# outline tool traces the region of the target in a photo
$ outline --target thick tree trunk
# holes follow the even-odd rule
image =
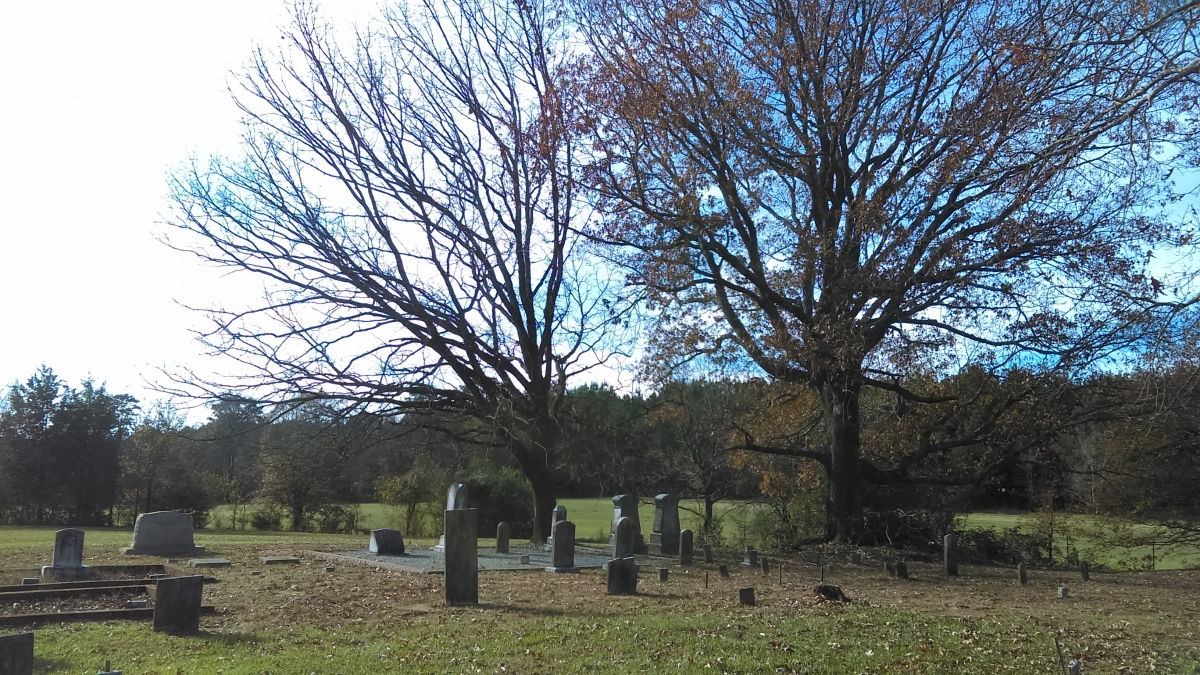
[[[851,542],[858,536],[862,520],[862,484],[859,467],[861,422],[859,403],[860,384],[853,375],[840,374],[821,384],[819,390],[823,409],[826,437],[830,461],[827,468],[829,487],[826,523],[826,536],[830,541]]]
[[[533,493],[534,519],[530,542],[534,544],[542,544],[551,534],[552,519],[557,497],[556,485],[551,463],[552,455],[551,448],[555,438],[553,430],[533,428],[528,431],[528,436],[523,444],[519,439],[513,438],[512,452],[526,478],[529,482]]]

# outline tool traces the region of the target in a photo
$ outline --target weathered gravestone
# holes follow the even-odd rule
[[[455,483],[450,486],[447,496],[446,510],[465,510],[467,507],[468,495],[468,491],[466,486],[460,483]],[[440,538],[438,544],[433,547],[434,550],[443,551],[445,547],[446,539],[445,531]]]
[[[660,494],[655,497],[655,513],[648,550],[651,555],[666,556],[674,556],[678,554],[680,531],[680,525],[678,509],[679,496],[670,494]]]
[[[497,553],[505,554],[509,553],[510,547],[511,530],[508,522],[500,522],[497,527],[496,544],[496,549]]]
[[[730,573],[728,567],[725,565],[719,565],[718,570],[719,574],[724,578],[730,578]]]
[[[667,582],[669,579],[669,568],[658,568],[658,580],[661,582]]]
[[[34,633],[27,632],[18,634],[0,636],[0,674],[7,675],[32,675],[34,662]]]
[[[704,560],[706,564],[710,564],[714,562],[714,558],[712,548],[709,543],[704,543],[702,546],[704,556]]]
[[[1079,563],[1079,570],[1082,581],[1086,582],[1090,580],[1090,566],[1088,562],[1081,560]]]
[[[193,576],[161,578],[156,582],[155,593],[155,602],[152,629],[157,632],[178,633],[197,632],[199,628],[203,587],[203,575],[193,575]]]
[[[743,565],[752,566],[758,566],[759,564],[758,552],[751,546],[748,545],[745,547]]]
[[[405,555],[405,544],[402,533],[398,530],[386,528],[372,530],[369,543],[368,551],[373,554],[394,556]]]
[[[635,538],[638,525],[634,519],[630,517],[622,517],[615,523],[613,536],[614,558],[619,559],[635,556],[636,551],[635,546]]]
[[[635,595],[637,591],[638,571],[638,566],[634,557],[626,557],[611,559],[607,566],[607,577],[608,594],[613,595]]]
[[[909,579],[906,562],[902,561],[894,563],[895,575],[900,579]]]
[[[768,558],[764,556],[761,559],[761,570],[764,575],[769,575],[770,571],[770,564]]]
[[[57,531],[52,562],[52,567],[82,567],[84,532],[78,529],[66,528]]]
[[[638,512],[639,503],[636,495],[626,494],[613,496],[614,514],[611,525],[611,533],[608,548],[612,550],[614,558],[623,557],[615,554],[615,547],[617,535],[617,525],[619,520],[624,517],[630,518],[633,524],[632,541],[633,550],[630,555],[646,553],[646,548],[640,527],[640,518]]]
[[[551,534],[546,540],[544,546],[544,550],[551,551],[553,546],[554,530],[557,523],[567,520],[567,510],[565,506],[558,503],[552,511],[551,530]]]
[[[1066,586],[1058,586],[1058,598],[1069,598],[1069,588]]]
[[[755,589],[751,587],[749,588],[743,588],[739,589],[739,603],[744,606],[755,606]]]
[[[461,605],[478,604],[478,588],[477,509],[449,509],[444,512],[444,547],[445,599],[447,605]]]
[[[1027,585],[1027,573],[1026,568],[1024,562],[1018,564],[1017,568],[1018,580],[1021,585]]]
[[[546,571],[558,573],[577,573],[581,570],[575,566],[575,524],[569,521],[564,520],[555,523],[553,527],[553,545],[551,551],[551,566],[547,567]]]
[[[132,546],[120,549],[122,553],[128,555],[149,555],[171,557],[204,554],[204,547],[195,545],[193,537],[193,522],[190,514],[168,511],[139,514],[135,522]]]
[[[679,551],[680,561],[680,566],[689,566],[693,565],[694,535],[690,529],[681,530],[680,537]]]
[[[851,554],[851,564],[857,565],[861,563],[861,552],[855,552]]]
[[[944,536],[944,571],[947,576],[958,576],[957,537],[955,534],[951,533]]]

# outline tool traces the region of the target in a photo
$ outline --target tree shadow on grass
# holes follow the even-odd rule
[[[191,635],[209,642],[215,642],[224,644],[228,646],[244,643],[258,643],[262,641],[257,635],[245,633],[217,633],[203,630]]]

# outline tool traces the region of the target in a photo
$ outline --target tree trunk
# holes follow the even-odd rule
[[[551,535],[552,519],[557,497],[555,477],[552,468],[552,450],[556,435],[552,425],[530,425],[520,439],[510,434],[511,448],[523,474],[529,482],[533,493],[534,519],[530,542],[534,544],[541,544]]]
[[[705,514],[704,525],[705,533],[711,532],[713,524],[713,516],[714,502],[710,494],[705,493]]]
[[[862,519],[862,486],[859,466],[861,421],[859,403],[860,384],[856,376],[840,373],[819,386],[819,391],[823,410],[826,436],[830,461],[827,470],[829,486],[826,523],[827,540],[839,542],[853,542],[860,530]]]

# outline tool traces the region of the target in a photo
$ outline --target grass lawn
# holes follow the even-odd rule
[[[818,603],[810,597],[816,570],[786,559],[782,578],[733,564],[733,578],[724,580],[708,566],[673,568],[666,583],[644,567],[637,597],[609,597],[600,572],[556,576],[542,572],[497,572],[480,574],[481,605],[464,609],[444,607],[442,577],[343,565],[331,573],[304,551],[362,548],[362,535],[200,532],[195,539],[213,555],[232,559],[234,567],[205,571],[220,580],[205,587],[205,602],[217,606],[217,614],[203,617],[199,635],[169,636],[153,633],[145,622],[124,622],[54,625],[36,629],[36,673],[94,673],[108,659],[129,675],[213,673],[247,675],[295,673],[757,673],[770,672],[845,675],[896,673],[1062,673],[1052,639],[1058,635],[1067,658],[1084,657],[1088,673],[1200,673],[1200,571],[1098,574],[1086,585],[1066,574],[1033,570],[1029,586],[1018,586],[1008,568],[963,566],[961,578],[943,579],[933,564],[911,563],[912,580],[899,581],[882,574],[875,551],[866,551],[864,565],[854,566],[837,553],[830,579],[856,601],[849,605]],[[0,567],[9,578],[50,561],[53,528],[0,528]],[[115,564],[156,560],[118,556],[117,548],[129,544],[130,530],[87,529],[85,558],[87,564]],[[300,566],[259,567],[258,555],[295,554],[303,558]],[[737,588],[756,586],[759,604],[751,609],[736,606]],[[1058,599],[1053,589],[1065,580],[1071,583],[1070,598]]]

